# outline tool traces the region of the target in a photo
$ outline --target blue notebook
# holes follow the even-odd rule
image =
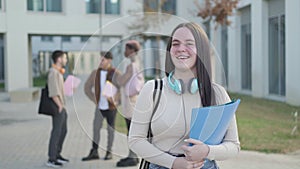
[[[199,140],[209,145],[215,145],[220,144],[225,135],[225,133],[237,109],[240,102],[240,99],[221,105],[205,107],[197,108],[192,109],[190,137],[191,138]]]

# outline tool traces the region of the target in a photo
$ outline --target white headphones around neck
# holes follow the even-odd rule
[[[168,79],[168,83],[170,87],[175,93],[179,94],[179,95],[184,93],[184,87],[183,89],[184,84],[182,80],[181,79],[177,79],[173,78],[174,71],[173,71],[169,74]],[[189,80],[188,86],[188,90],[191,94],[195,94],[199,89],[198,85],[198,81],[197,78],[193,78]]]

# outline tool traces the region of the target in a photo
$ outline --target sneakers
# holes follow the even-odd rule
[[[46,164],[46,166],[54,168],[59,168],[63,166],[63,164],[57,161],[52,160],[48,160]]]
[[[138,158],[134,158],[129,157],[121,159],[118,163],[117,161],[117,167],[123,167],[132,166],[136,166],[139,162]]]
[[[104,159],[104,160],[108,160],[112,159],[112,155],[110,151],[107,151],[105,156]]]
[[[69,161],[69,160],[62,157],[63,156],[58,156],[57,158],[57,162],[64,164],[68,163]]]
[[[87,157],[82,158],[82,161],[87,161],[92,160],[99,159],[98,151],[96,149],[92,149]]]

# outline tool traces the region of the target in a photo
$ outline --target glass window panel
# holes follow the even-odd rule
[[[53,37],[51,36],[41,36],[41,40],[44,42],[52,42],[53,41]]]
[[[85,62],[84,55],[81,55],[80,58],[80,66],[83,71],[85,68]]]
[[[208,39],[210,39],[210,23],[211,22],[207,21],[203,23],[205,31],[207,35]]]
[[[284,16],[280,16],[282,17],[274,17],[269,19],[269,93],[271,94],[280,95],[284,96],[285,94],[285,21]]]
[[[75,57],[73,53],[72,55],[70,51],[68,54],[67,52],[67,58],[68,62],[67,62],[66,66],[65,70],[66,68],[66,74],[63,76],[66,76],[70,74],[73,74],[75,62]]]
[[[165,3],[162,5],[162,12],[165,13],[174,14],[175,16],[176,12],[176,0],[166,0],[162,1],[162,0],[160,1]]]
[[[100,13],[101,9],[101,0],[86,0],[86,13]]]
[[[116,15],[120,14],[120,0],[105,0],[105,14],[112,14]]]
[[[269,93],[272,94],[278,94],[278,82],[279,68],[278,57],[279,59],[278,48],[278,43],[279,39],[278,34],[278,17],[269,19]]]
[[[0,35],[0,82],[4,82],[5,78],[4,80],[4,73],[5,75],[4,70],[4,44],[3,37],[4,36]]]
[[[82,43],[83,41],[83,43],[88,41],[89,40],[89,36],[81,36],[80,39]]]
[[[95,68],[94,66],[95,62],[95,57],[98,57],[93,54],[91,54],[90,57],[90,70],[96,69]]]
[[[280,89],[280,95],[286,96],[285,95],[285,69],[286,71],[285,66],[285,48],[285,17],[283,14],[280,19],[280,43],[279,45],[281,57],[280,58]]]
[[[43,1],[45,0],[27,0],[27,10],[34,11],[43,11],[44,9],[44,3]]]
[[[158,6],[159,0],[144,0],[144,12],[158,12]]]
[[[252,85],[251,70],[251,24],[246,24],[241,26],[241,66],[242,72],[241,76],[242,82],[242,89],[245,90],[251,90]]]
[[[62,36],[62,41],[65,42],[71,42],[71,37],[69,36]]]
[[[62,12],[62,0],[47,0],[46,5],[47,11],[50,12]]]
[[[221,47],[221,51],[222,53],[221,58],[223,66],[225,77],[225,79],[223,79],[223,82],[225,82],[226,87],[228,83],[227,81],[228,79],[228,27],[226,26],[222,26],[221,43],[222,43]]]

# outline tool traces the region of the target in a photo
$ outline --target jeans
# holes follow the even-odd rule
[[[114,130],[115,126],[116,110],[99,110],[98,107],[95,111],[95,115],[93,125],[93,141],[92,145],[93,149],[98,149],[98,145],[100,141],[100,130],[102,127],[104,118],[106,118],[107,124],[108,139],[107,140],[107,151],[111,151],[114,139]]]
[[[219,168],[214,160],[210,161],[212,160],[207,160],[206,158],[204,165],[201,169],[219,169]],[[168,168],[161,166],[160,166],[156,164],[150,163],[149,168],[150,169],[168,169]]]

